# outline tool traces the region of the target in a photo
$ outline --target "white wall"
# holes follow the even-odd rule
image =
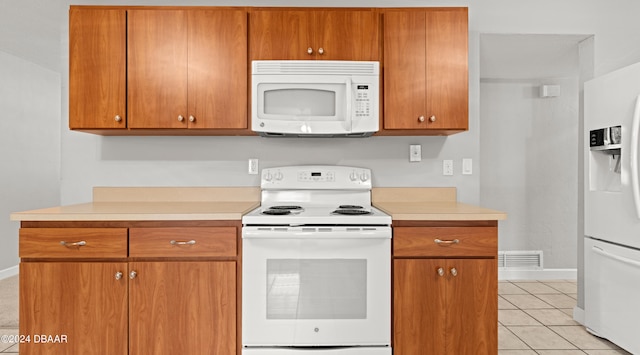
[[[60,204],[60,133],[59,129],[61,110],[61,85],[60,74],[0,51],[0,110],[2,114],[0,121],[0,172],[0,279],[4,275],[3,271],[18,264],[18,233],[19,223],[9,221],[9,214],[15,211],[47,207]]]
[[[481,202],[509,212],[509,218],[499,224],[499,250],[542,250],[544,254],[544,268],[576,269],[577,261],[578,194],[578,141],[579,121],[578,76],[568,78],[504,80],[482,79],[481,84],[481,162],[483,168],[480,175]],[[541,84],[560,85],[562,95],[552,98],[541,98],[538,91]]]

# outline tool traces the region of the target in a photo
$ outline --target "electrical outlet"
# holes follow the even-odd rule
[[[257,159],[249,159],[248,162],[248,174],[255,175],[259,174],[258,173],[259,167],[259,160]]]
[[[410,145],[410,150],[409,161],[412,162],[417,162],[421,161],[421,145]]]
[[[443,160],[443,175],[448,176],[452,176],[453,174],[453,160]]]

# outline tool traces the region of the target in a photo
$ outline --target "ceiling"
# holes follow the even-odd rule
[[[586,35],[552,35],[530,34],[480,34],[480,79],[531,79],[575,76],[579,74],[580,65],[577,44],[590,36]]]

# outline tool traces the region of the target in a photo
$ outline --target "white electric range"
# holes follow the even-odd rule
[[[341,166],[295,166],[263,169],[261,179],[262,194],[261,206],[243,217],[243,254],[242,339],[244,355],[298,354],[331,355],[391,355],[391,216],[371,206],[371,171],[367,169]]]

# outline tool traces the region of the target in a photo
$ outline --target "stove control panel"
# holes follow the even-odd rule
[[[371,189],[371,173],[370,169],[342,166],[292,166],[262,169],[261,189],[265,189]]]
[[[335,182],[335,171],[323,171],[319,170],[317,171],[300,171],[298,174],[298,181],[303,182]]]

